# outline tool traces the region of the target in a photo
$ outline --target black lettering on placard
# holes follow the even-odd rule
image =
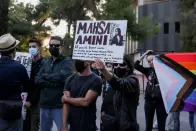
[[[102,45],[102,42],[103,36],[97,36],[96,46],[97,45],[99,45],[97,44]]]
[[[103,29],[105,25],[105,22],[103,21],[101,21],[99,25],[99,29],[98,34],[103,34],[104,33],[104,29]],[[103,28],[102,26],[103,23]]]
[[[16,59],[17,62],[21,63],[21,59],[22,59],[19,55]]]
[[[82,32],[83,30],[83,34],[85,34],[87,29],[87,23],[84,23],[80,22],[78,26],[77,34],[79,34],[81,30]]]
[[[88,44],[91,44],[91,37],[93,36],[84,36],[83,44],[85,44],[85,42],[88,42]]]
[[[97,36],[93,36],[92,41],[92,45],[95,45],[96,37]]]
[[[77,34],[82,34],[78,36],[77,37],[76,44],[81,44],[98,45],[107,45],[107,44],[109,37],[110,31],[110,27],[111,23],[107,23],[104,21],[100,21],[102,22],[93,22],[89,23],[85,22],[79,22],[77,32]],[[74,47],[77,48],[77,47],[78,46]],[[87,34],[89,35],[86,35]]]
[[[78,45],[75,45],[76,50],[78,47]]]
[[[105,34],[110,34],[110,23],[107,23],[104,33]]]
[[[31,64],[31,59],[32,58],[28,57],[27,64],[27,66],[30,66]]]
[[[25,56],[23,56],[23,59],[22,63],[23,65],[27,66],[27,57]]]
[[[107,45],[108,35],[104,35],[103,45]]]
[[[99,26],[99,22],[95,22],[94,25],[93,30],[93,34],[97,34]]]
[[[93,23],[90,23],[89,28],[88,27],[87,33],[93,33]]]
[[[77,39],[76,44],[79,44],[77,43],[82,44],[82,36],[80,34]]]

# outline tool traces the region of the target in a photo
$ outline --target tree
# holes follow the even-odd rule
[[[29,38],[30,39],[32,38],[36,38],[42,41],[47,37],[49,36],[48,30],[49,31],[52,29],[48,26],[44,26],[43,24],[48,17],[48,14],[47,9],[44,8],[39,6],[34,6],[30,4],[23,5],[25,4],[23,3],[16,3],[13,1],[11,1],[11,3],[9,7],[9,32],[11,32],[15,37],[21,41],[21,43],[19,46],[20,51],[27,51]]]
[[[138,41],[143,40],[155,33],[158,32],[159,28],[159,25],[152,25],[151,22],[152,17],[151,15],[143,19],[141,19],[137,20],[136,15],[136,10],[135,6],[136,2],[135,0],[105,0],[105,2],[106,3],[102,4],[101,19],[118,20],[128,20],[127,30],[128,34],[128,36],[130,36],[132,40]]]
[[[6,33],[7,33],[8,29],[8,9],[10,0],[1,0],[0,3],[1,1],[0,6],[0,36]]]
[[[183,43],[183,51],[188,51],[195,52],[196,50],[196,27],[195,29],[196,25],[196,1],[194,0],[181,0],[180,3],[180,8],[182,19],[181,18],[182,22],[181,20],[182,26],[182,31],[181,36]]]

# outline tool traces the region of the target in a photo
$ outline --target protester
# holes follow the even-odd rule
[[[140,59],[135,62],[135,69],[136,69],[145,75],[147,79],[147,84],[145,94],[145,103],[144,107],[145,109],[146,127],[146,131],[152,131],[153,121],[154,115],[156,110],[158,125],[158,130],[161,131],[165,131],[165,124],[167,116],[167,114],[164,105],[158,81],[153,65],[153,59],[154,55],[152,51],[147,51]],[[150,67],[144,67],[140,65],[140,61],[146,57],[146,59]]]
[[[32,64],[30,77],[31,87],[28,93],[27,101],[24,106],[26,107],[24,108],[28,108],[27,113],[26,120],[27,118],[26,122],[23,123],[23,130],[26,131],[39,131],[40,121],[40,116],[39,103],[40,93],[40,89],[35,83],[35,77],[44,63],[45,61],[42,56],[41,53],[41,46],[42,48],[41,42],[35,39],[33,39],[29,41],[29,53],[31,54],[32,58]]]
[[[139,130],[139,126],[137,123],[137,108],[139,101],[139,93],[140,89],[139,86],[139,82],[135,75],[133,74],[134,66],[131,56],[127,55],[124,58],[124,60],[123,64],[115,64],[114,67],[114,74],[110,73],[107,69],[103,62],[101,60],[97,59],[95,63],[95,67],[101,71],[105,78],[111,86],[112,87],[111,94],[115,94],[113,96],[111,95],[104,98],[104,102],[103,103],[105,107],[102,107],[102,122],[101,126],[103,126],[102,129],[104,131],[137,131]],[[109,102],[110,104],[107,108],[105,103]],[[113,104],[113,107],[110,105]],[[112,101],[113,98],[113,103]]]
[[[37,76],[35,77],[35,81],[37,85],[41,88],[40,97],[40,127],[41,131],[51,131],[53,123],[53,119],[57,127],[58,131],[62,128],[62,107],[61,98],[63,95],[63,89],[66,78],[70,76],[72,72],[72,64],[71,60],[67,59],[60,54],[62,52],[63,48],[63,42],[61,38],[56,36],[52,36],[50,40],[49,45],[49,50],[52,56],[48,58],[44,64],[41,68]]]
[[[102,82],[100,78],[95,74],[91,72],[90,66],[90,62],[86,61],[76,60],[75,65],[75,66],[77,73],[68,78],[65,84],[65,88],[64,95],[62,98],[62,103],[64,104],[63,109],[63,126],[62,131],[68,131],[67,124],[68,116],[69,114],[70,130],[73,131],[96,131],[96,101],[99,94],[100,96],[102,86]]]
[[[22,119],[21,115],[22,109],[22,104],[21,93],[24,92],[28,92],[29,80],[29,78],[26,70],[24,66],[20,64],[13,60],[15,56],[16,50],[16,46],[20,43],[10,34],[5,34],[0,37],[0,52],[1,56],[0,61],[0,130],[4,131],[8,131],[12,130],[17,131],[22,131]]]
[[[189,122],[191,130],[191,131],[195,131],[196,123],[196,112],[189,112]]]

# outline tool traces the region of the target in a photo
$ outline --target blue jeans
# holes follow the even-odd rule
[[[5,131],[22,131],[22,119],[20,119],[12,121],[8,121],[1,119],[0,120],[0,130]]]
[[[196,112],[189,112],[189,122],[191,129],[191,131],[195,131],[196,121]]]
[[[62,108],[40,108],[40,131],[52,131],[53,121],[53,119],[56,125],[58,130],[59,131],[60,131],[62,127]]]

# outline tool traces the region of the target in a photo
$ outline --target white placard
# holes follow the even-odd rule
[[[117,63],[123,63],[123,57],[125,49],[126,37],[127,20],[114,20],[108,21],[110,20],[102,21],[77,21],[77,25],[76,29],[74,46],[73,50],[73,54],[72,58],[74,59],[85,60],[89,60],[93,61],[97,58],[101,59],[106,62]]]
[[[16,52],[14,60],[20,63],[25,66],[26,69],[29,77],[30,77],[31,70],[32,60],[31,55],[29,53],[21,52]]]

